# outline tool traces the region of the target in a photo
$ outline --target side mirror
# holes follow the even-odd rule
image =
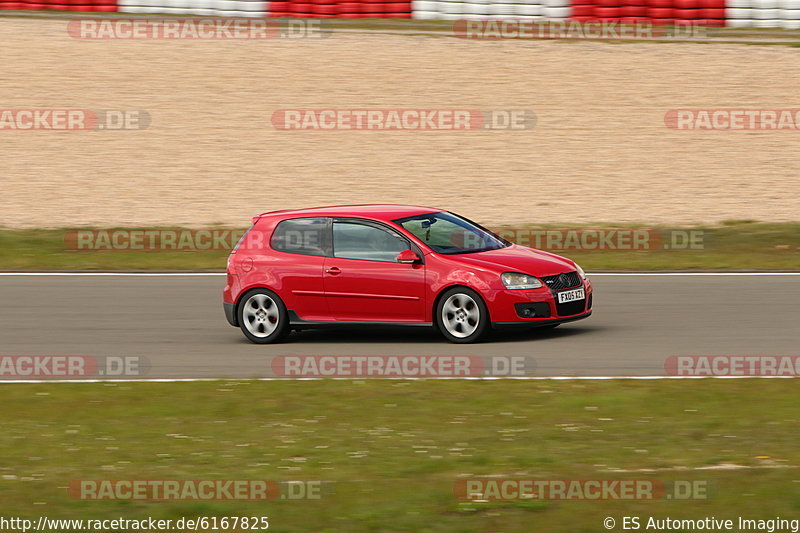
[[[421,260],[417,253],[409,249],[410,250],[405,250],[399,253],[396,259],[398,263],[411,264],[417,263]]]

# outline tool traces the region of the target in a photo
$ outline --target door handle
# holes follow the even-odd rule
[[[337,267],[331,267],[324,270],[326,271],[324,272],[328,273],[332,275],[337,275],[341,273],[341,270]]]

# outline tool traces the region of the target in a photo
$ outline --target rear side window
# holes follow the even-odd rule
[[[247,237],[255,225],[256,224],[253,224],[246,230],[235,245],[232,251],[236,252]]]
[[[324,218],[304,218],[284,220],[278,224],[272,236],[270,244],[273,249],[279,251],[305,255],[326,256],[326,238],[328,227],[328,219]]]

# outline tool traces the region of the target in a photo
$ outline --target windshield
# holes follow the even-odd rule
[[[493,250],[508,247],[511,243],[476,224],[466,219],[448,212],[432,213],[412,216],[394,220],[399,225],[426,244],[437,253],[444,254],[455,254],[472,253]]]

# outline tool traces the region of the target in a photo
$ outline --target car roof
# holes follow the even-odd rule
[[[328,206],[291,210],[282,210],[263,213],[255,218],[278,216],[285,218],[292,216],[339,216],[362,217],[385,221],[389,221],[400,218],[422,214],[441,212],[441,209],[420,206],[387,204],[357,204],[353,205]]]

